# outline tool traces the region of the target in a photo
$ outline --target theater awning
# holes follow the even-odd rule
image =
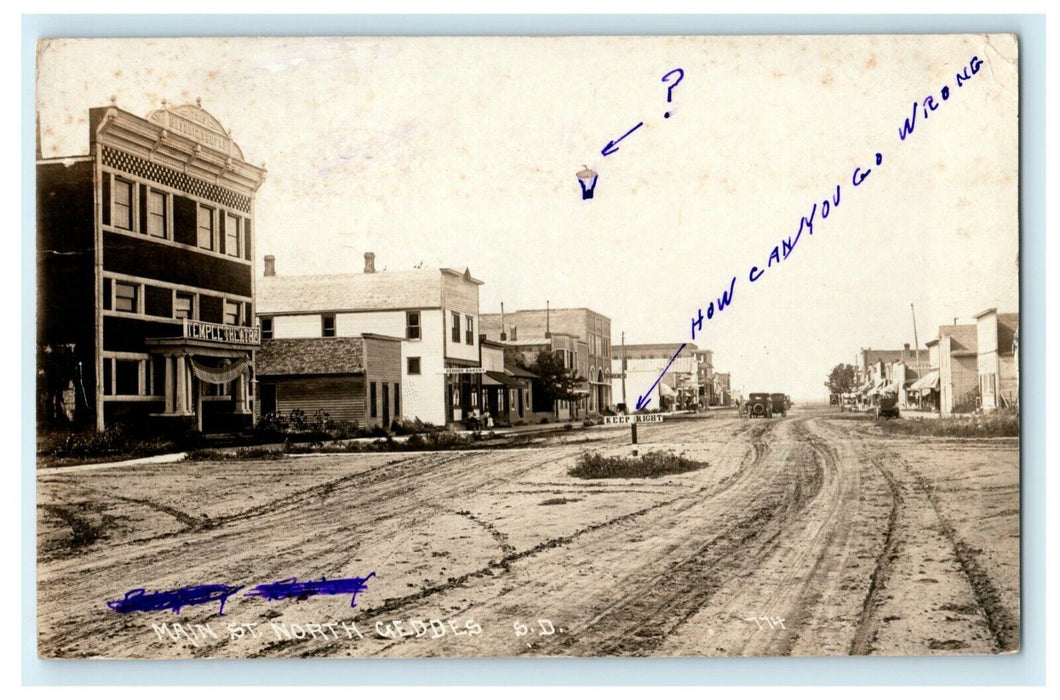
[[[194,374],[198,379],[211,384],[225,384],[246,373],[250,364],[241,359],[221,367],[212,367],[203,364],[190,357],[189,360]]]

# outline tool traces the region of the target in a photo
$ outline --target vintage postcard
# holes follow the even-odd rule
[[[46,39],[37,48],[36,198],[37,646],[41,658],[482,657],[687,657],[1011,654],[1020,645],[1019,46],[1014,35]]]

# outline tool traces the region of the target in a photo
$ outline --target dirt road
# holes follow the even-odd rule
[[[658,479],[580,480],[566,474],[581,453],[629,454],[628,428],[596,428],[555,436],[530,449],[418,454],[329,455],[254,462],[180,463],[38,475],[38,634],[40,654],[47,657],[562,656],[692,656],[1004,653],[1019,647],[1019,459],[1016,439],[960,440],[885,437],[871,422],[795,409],[787,418],[751,421],[727,414],[641,426],[640,449],[668,449],[710,464],[701,470]],[[132,589],[169,590],[204,584],[244,585],[220,612],[217,601],[170,611],[117,613],[106,606]],[[255,585],[286,579],[365,577],[374,572],[352,609],[349,595],[273,601],[243,595]]]

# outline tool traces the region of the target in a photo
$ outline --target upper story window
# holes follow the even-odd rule
[[[416,311],[406,312],[406,338],[410,340],[417,340],[421,338],[421,325],[420,312]]]
[[[214,210],[208,207],[199,206],[197,215],[198,227],[197,243],[198,247],[210,250],[214,250],[215,246],[214,233]]]
[[[231,256],[240,257],[240,219],[226,212],[224,233],[225,237],[225,254]]]
[[[224,311],[223,322],[228,325],[240,325],[241,321],[241,314],[242,304],[238,302],[234,302],[226,300],[224,302]]]
[[[271,339],[274,337],[273,318],[261,318],[261,336],[263,340]]]
[[[138,285],[119,282],[114,282],[114,309],[118,311],[122,311],[135,313],[138,312]]]
[[[113,192],[112,225],[116,227],[131,230],[132,222],[133,183],[115,178],[113,182]]]
[[[147,223],[147,234],[154,237],[166,238],[167,234],[166,197],[165,193],[149,190],[146,197]]]
[[[474,321],[472,316],[465,316],[466,327],[465,334],[465,340],[467,345],[474,345]]]
[[[421,357],[407,357],[407,374],[412,375],[417,375],[421,374]]]
[[[335,316],[331,313],[326,315],[322,315],[322,337],[335,337],[336,333],[335,320]]]
[[[193,319],[193,314],[194,297],[192,294],[176,292],[174,300],[174,318],[181,319]]]
[[[456,312],[451,312],[451,339],[453,343],[459,343],[461,334],[460,332],[461,322],[460,314]]]

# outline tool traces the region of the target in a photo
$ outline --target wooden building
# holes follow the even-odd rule
[[[266,256],[264,275],[258,282],[258,313],[263,339],[355,338],[374,333],[400,339],[401,365],[401,416],[438,425],[463,424],[471,409],[480,407],[482,369],[480,365],[478,326],[480,282],[467,271],[461,272],[450,268],[376,271],[373,253],[365,253],[364,273],[347,274],[277,275],[274,256]]]
[[[393,421],[402,418],[401,385],[401,339],[366,333],[359,337],[332,337],[264,340],[256,358],[260,414],[290,415],[297,408],[308,420],[325,413],[330,420],[353,421],[364,427],[389,427]]]

